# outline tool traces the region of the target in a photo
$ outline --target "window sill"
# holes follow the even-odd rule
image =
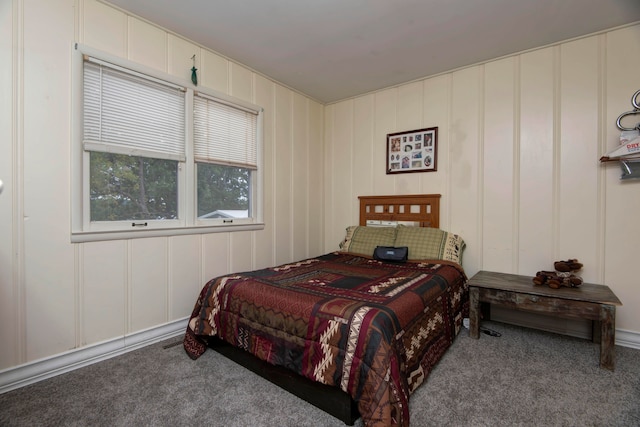
[[[126,240],[140,238],[163,237],[200,234],[241,231],[251,231],[264,229],[264,223],[251,223],[253,224],[235,225],[201,226],[193,227],[165,228],[125,231],[102,231],[80,232],[72,232],[71,237],[71,243],[95,242],[99,241],[120,240]]]

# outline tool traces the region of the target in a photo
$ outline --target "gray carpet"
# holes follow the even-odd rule
[[[497,323],[486,322],[482,324],[503,333],[501,337],[492,337],[482,334],[479,340],[470,339],[466,330],[461,333],[427,380],[410,398],[411,426],[640,426],[640,350],[616,346],[616,372],[605,371],[598,367],[599,347],[589,341]],[[0,395],[0,426],[180,426],[185,425],[290,427],[307,426],[342,426],[340,421],[277,387],[212,351],[208,351],[197,361],[190,360],[181,346],[169,346],[181,340],[176,338],[53,378]]]

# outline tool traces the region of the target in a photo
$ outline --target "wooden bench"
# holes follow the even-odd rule
[[[569,318],[591,320],[593,325],[593,341],[600,343],[600,367],[611,370],[615,369],[615,318],[616,306],[623,305],[608,286],[584,283],[580,287],[553,289],[545,285],[535,285],[532,281],[533,277],[512,274],[484,271],[480,271],[469,280],[470,294],[470,337],[479,339],[480,315],[480,303],[496,304],[519,310],[529,311]]]

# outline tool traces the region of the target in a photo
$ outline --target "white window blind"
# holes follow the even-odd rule
[[[185,94],[182,88],[146,78],[103,63],[84,61],[84,135],[83,140],[85,150],[112,152],[130,155],[185,161]]]
[[[194,98],[194,155],[196,161],[221,164],[233,166],[239,166],[251,169],[257,169],[257,113],[196,94]]]

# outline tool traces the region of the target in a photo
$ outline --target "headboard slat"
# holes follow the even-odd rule
[[[421,227],[439,228],[439,205],[441,194],[425,194],[423,195],[401,195],[379,196],[359,196],[360,204],[360,225],[367,225],[367,220],[390,221],[409,221],[419,223]],[[418,212],[411,212],[411,206],[419,206]],[[382,207],[381,212],[376,212],[376,207]]]

